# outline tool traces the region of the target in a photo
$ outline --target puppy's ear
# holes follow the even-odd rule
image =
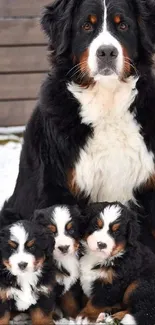
[[[72,24],[73,12],[75,5],[75,0],[54,0],[52,4],[48,6],[46,6],[42,16],[41,23],[43,29],[47,35],[49,39],[49,43],[56,54],[60,55],[66,51],[69,45],[69,44],[71,37],[71,28]]]
[[[52,234],[49,230],[44,227],[41,227],[36,224],[36,228],[35,226],[36,232],[36,236],[39,237],[39,246],[44,250],[46,258],[47,257],[48,257],[52,255],[54,248],[55,242],[54,238]]]
[[[127,229],[128,244],[132,246],[136,246],[137,240],[138,242],[138,238],[140,234],[140,226],[138,222],[137,215],[133,212],[129,210],[127,210],[125,218],[128,218]]]
[[[45,212],[46,209],[38,209],[40,210],[35,210],[33,216],[32,215],[31,220],[35,222],[40,225],[45,226],[45,227],[48,226],[48,221],[45,216],[46,215]]]

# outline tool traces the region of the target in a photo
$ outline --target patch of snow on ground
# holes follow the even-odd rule
[[[18,172],[19,166],[19,160],[21,149],[21,143],[17,142],[8,142],[8,143],[4,145],[0,145],[0,208],[1,208],[5,200],[11,196],[13,192]]]

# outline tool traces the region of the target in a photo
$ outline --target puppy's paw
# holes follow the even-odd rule
[[[90,322],[87,317],[79,316],[76,318],[76,325],[86,325],[90,324]]]

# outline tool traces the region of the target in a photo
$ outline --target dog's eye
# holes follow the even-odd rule
[[[122,31],[127,31],[128,29],[128,24],[124,23],[126,22],[122,22],[118,24],[118,29]]]
[[[17,249],[18,245],[16,242],[9,240],[8,243],[9,245],[12,249],[13,250]]]
[[[93,29],[93,27],[91,23],[89,22],[85,22],[82,26],[83,30],[88,31],[92,31]]]

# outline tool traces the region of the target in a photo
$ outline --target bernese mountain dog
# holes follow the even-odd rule
[[[55,240],[55,244],[53,254],[55,264],[56,272],[56,284],[55,288],[56,304],[56,310],[59,310],[58,316],[62,314],[63,317],[70,318],[68,317],[76,318],[82,307],[82,291],[79,278],[80,277],[79,256],[78,252],[80,235],[79,228],[81,216],[79,209],[76,206],[59,205],[35,211],[33,219],[41,225],[47,228],[51,231],[53,235]]]
[[[143,207],[148,206],[146,214],[151,214],[152,209],[146,203],[147,199],[143,194],[152,191],[154,199],[155,179],[155,79],[152,71],[155,35],[155,4],[153,0],[53,0],[51,4],[45,8],[41,21],[42,27],[48,37],[50,62],[51,66],[49,73],[41,88],[38,103],[27,126],[20,160],[19,173],[14,193],[4,206],[3,211],[8,208],[12,208],[23,217],[31,216],[35,209],[44,208],[56,204],[78,204],[82,206],[87,202],[119,201],[125,204],[129,202],[137,203]]]
[[[85,211],[85,215],[82,221],[81,231],[83,251],[83,255],[80,260],[80,270],[81,274],[80,279],[83,290],[88,299],[87,304],[77,317],[77,324],[86,324],[90,322],[95,322],[97,318],[100,320],[104,313],[112,313],[111,319],[118,319],[123,325],[127,324],[134,325],[155,325],[155,309],[154,305],[155,297],[155,256],[150,249],[142,244],[138,241],[139,227],[135,215],[127,208],[118,202],[114,203],[95,203],[90,205]]]
[[[54,310],[55,300],[55,295],[54,291],[55,283],[55,269],[52,252],[54,248],[54,238],[49,231],[32,222],[22,220],[24,221],[19,221],[3,228],[0,233],[0,324],[4,325],[8,325],[11,317],[12,312],[29,312],[30,314],[33,325],[48,325],[53,324],[52,317],[52,311]]]

